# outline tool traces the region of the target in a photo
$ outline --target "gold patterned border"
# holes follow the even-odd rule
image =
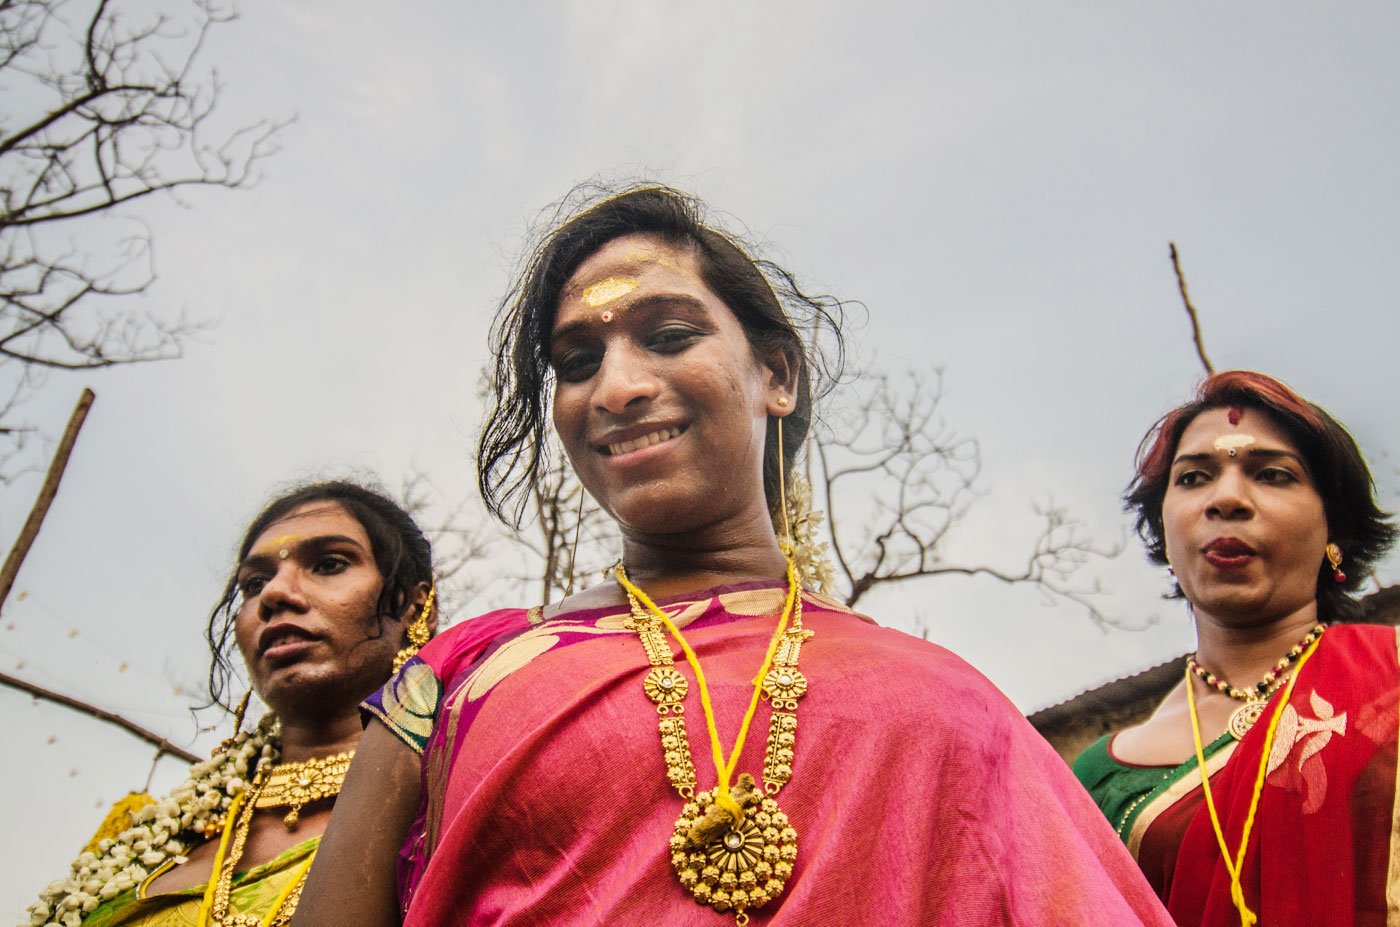
[[[1396,858],[1400,850],[1400,747],[1397,747],[1397,767],[1392,816],[1392,826],[1390,842],[1390,859],[1387,876],[1386,898],[1387,906],[1387,927],[1400,927],[1400,858]],[[1400,660],[1400,626],[1396,630],[1397,660]]]
[[[1200,785],[1200,772],[1193,762],[1191,768],[1164,789],[1142,809],[1135,820],[1127,841],[1127,846],[1132,856],[1137,859],[1145,833],[1157,817]],[[1235,750],[1238,743],[1232,740],[1206,759],[1206,772],[1208,777],[1213,776],[1224,767]]]

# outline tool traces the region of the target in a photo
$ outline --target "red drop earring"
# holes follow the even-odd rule
[[[1343,557],[1343,553],[1341,549],[1337,544],[1329,542],[1325,548],[1325,555],[1327,560],[1334,572],[1334,579],[1336,583],[1341,584],[1346,582],[1347,578],[1346,574],[1340,569]]]

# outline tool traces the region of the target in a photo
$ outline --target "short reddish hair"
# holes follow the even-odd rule
[[[1298,449],[1324,505],[1330,539],[1342,547],[1346,560],[1347,582],[1337,585],[1329,568],[1319,569],[1318,592],[1320,614],[1326,621],[1349,617],[1356,612],[1354,600],[1346,593],[1357,590],[1375,562],[1381,558],[1396,540],[1397,530],[1376,503],[1374,480],[1354,438],[1328,412],[1304,399],[1277,379],[1253,371],[1235,370],[1209,375],[1199,386],[1192,400],[1168,412],[1147,432],[1138,448],[1135,476],[1124,496],[1126,510],[1135,514],[1135,526],[1152,562],[1166,565],[1162,504],[1169,484],[1171,464],[1183,432],[1197,416],[1210,409],[1237,407],[1257,410],[1282,430]]]

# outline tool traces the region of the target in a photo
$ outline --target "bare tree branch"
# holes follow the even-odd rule
[[[941,371],[912,371],[898,384],[889,373],[866,375],[857,389],[853,406],[830,434],[812,441],[816,466],[809,472],[827,512],[831,550],[845,586],[843,597],[852,606],[876,586],[947,575],[986,576],[1005,583],[1033,585],[1050,597],[1080,605],[1099,626],[1116,626],[1092,600],[1101,590],[1096,582],[1078,583],[1078,572],[1094,559],[1117,556],[1122,546],[1097,546],[1063,510],[1048,504],[1036,507],[1043,526],[1023,566],[1013,568],[948,562],[943,554],[952,529],[961,523],[983,492],[976,486],[982,467],[977,440],[957,434],[938,415],[943,393]]]
[[[46,689],[0,671],[0,684],[26,693],[36,698],[52,702],[118,727],[157,748],[159,752],[173,756],[192,764],[200,761],[198,756],[151,731],[121,716],[84,701]]]
[[[448,504],[446,496],[421,468],[413,467],[403,479],[399,496],[405,509],[423,529],[433,546],[435,581],[439,587],[439,602],[468,602],[478,598],[489,584],[479,567],[488,552],[494,532],[482,514],[462,502]]]
[[[48,511],[57,493],[77,438],[95,397],[93,390],[85,388],[79,398],[55,453],[48,472],[28,517],[0,570],[0,611],[2,611],[25,558],[38,535]]]
[[[534,516],[528,533],[506,532],[505,538],[526,553],[526,571],[516,577],[523,582],[539,582],[539,604],[550,603],[570,593],[582,578],[601,574],[618,557],[620,542],[616,527],[587,494],[558,448],[549,455],[550,465],[544,469],[532,490],[531,503]]]
[[[155,280],[149,232],[120,209],[156,193],[175,194],[187,187],[244,188],[256,180],[256,166],[276,149],[283,122],[261,120],[230,129],[213,126],[220,93],[216,74],[197,62],[210,30],[235,16],[215,0],[188,0],[187,15],[130,11],[114,0],[3,0],[0,4],[0,87],[7,105],[0,117],[0,391],[10,394],[0,407],[0,433],[11,426],[10,413],[36,386],[33,369],[84,370],[179,357],[185,341],[201,327],[181,317],[172,319],[136,309],[134,303]],[[122,219],[119,223],[94,223],[97,217]]]
[[[1207,375],[1214,374],[1214,368],[1207,355],[1205,349],[1197,311],[1190,297],[1180,261],[1178,250],[1174,242],[1169,243],[1170,255],[1177,281],[1180,294],[1191,324],[1194,346]]]

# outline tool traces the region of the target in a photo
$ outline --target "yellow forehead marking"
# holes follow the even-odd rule
[[[675,268],[679,266],[672,256],[664,250],[655,247],[630,251],[624,259],[629,262],[639,264],[652,263],[668,267]]]
[[[1249,434],[1239,432],[1222,435],[1215,440],[1213,445],[1215,450],[1224,451],[1231,457],[1236,456],[1241,448],[1247,447],[1256,443],[1256,438]]]
[[[611,277],[591,285],[584,290],[582,296],[583,302],[591,308],[599,307],[627,294],[637,288],[638,280],[628,277]]]
[[[268,556],[269,552],[275,550],[277,557],[284,560],[289,558],[290,554],[289,546],[300,540],[301,536],[297,534],[287,534],[272,540],[268,545],[251,554],[255,556]]]

